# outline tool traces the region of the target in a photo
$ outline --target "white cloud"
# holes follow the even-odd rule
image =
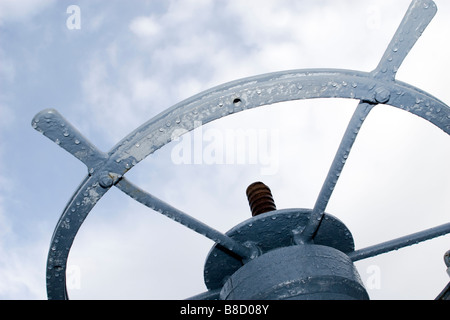
[[[158,23],[153,19],[150,17],[140,17],[133,19],[133,20],[130,24],[130,30],[137,35],[141,37],[152,37],[156,35],[160,32],[160,28]]]
[[[23,21],[32,17],[38,13],[45,8],[51,5],[55,0],[23,0],[19,1],[11,0],[2,0],[0,3],[0,26],[6,22]]]
[[[0,48],[0,59],[2,60],[2,64],[0,66],[0,76],[9,82],[13,82],[15,78],[16,74],[16,67],[12,59],[7,57],[6,53],[5,55],[4,49]]]
[[[8,216],[7,203],[11,198],[10,196],[16,188],[15,181],[0,174],[0,299],[45,299],[45,266],[46,250],[49,245],[41,240],[30,242],[23,241],[23,235],[18,234],[13,224],[12,217]]]
[[[0,299],[12,299],[16,300],[29,299],[45,299],[46,295],[45,290],[45,260],[47,245],[41,242],[34,244],[29,244],[23,247],[14,246],[14,250],[4,247],[0,247]]]

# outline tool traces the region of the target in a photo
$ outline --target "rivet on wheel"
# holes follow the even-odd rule
[[[109,174],[105,173],[100,177],[99,182],[100,186],[104,188],[110,188],[113,184],[113,180],[111,176]]]
[[[382,87],[375,89],[375,100],[379,103],[386,103],[390,98],[390,91]]]

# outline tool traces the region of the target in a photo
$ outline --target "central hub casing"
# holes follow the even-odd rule
[[[347,255],[336,249],[327,246],[317,245],[296,245],[273,250],[248,262],[228,278],[220,293],[220,299],[225,300],[354,300],[367,300],[369,297],[362,283],[359,275],[353,263]]]
[[[247,220],[236,226],[225,234],[237,242],[259,249],[260,256],[280,248],[289,247],[295,245],[294,236],[295,230],[300,230],[308,224],[312,211],[311,209],[284,209],[264,213]],[[204,276],[206,287],[210,290],[216,290],[222,288],[229,277],[250,261],[244,261],[237,255],[218,244],[215,244],[209,253],[205,263]],[[353,238],[349,229],[337,218],[329,214],[325,214],[318,230],[314,238],[314,244],[326,246],[334,248],[346,254],[350,252],[354,251],[354,245]]]
[[[277,299],[369,299],[368,295],[362,283],[356,268],[347,254],[354,252],[354,243],[350,230],[337,218],[329,214],[325,213],[318,229],[311,243],[299,244],[294,240],[296,234],[308,224],[311,218],[312,209],[282,209],[259,214],[227,231],[227,236],[244,245],[256,250],[258,254],[246,260],[216,243],[206,258],[204,273],[205,283],[210,292],[216,292],[218,298],[228,300]]]

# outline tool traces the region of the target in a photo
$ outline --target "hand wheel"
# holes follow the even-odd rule
[[[325,213],[326,207],[360,129],[369,113],[378,104],[386,104],[412,113],[426,120],[450,135],[450,108],[440,100],[414,86],[395,80],[396,72],[406,56],[435,14],[437,9],[432,0],[413,0],[409,8],[377,67],[371,72],[328,69],[318,69],[283,71],[241,79],[212,88],[183,101],[154,117],[132,132],[106,153],[99,150],[83,136],[55,110],[47,109],[40,112],[32,120],[31,126],[72,154],[87,166],[88,173],[66,206],[56,226],[51,242],[47,264],[47,290],[49,299],[68,299],[66,287],[66,269],[69,252],[78,231],[90,211],[108,190],[114,186],[139,202],[216,242],[207,260],[205,271],[205,282],[210,292],[200,298],[217,297],[226,279],[244,265],[276,247],[281,247],[321,242],[340,249],[352,262],[445,234],[450,233],[450,223],[364,249],[354,251],[353,240],[347,229],[335,218]],[[169,142],[179,133],[194,130],[194,123],[206,124],[214,120],[242,111],[266,105],[295,100],[315,98],[342,98],[355,99],[359,102],[346,130],[313,209],[275,210],[253,218],[254,225],[267,230],[285,230],[286,237],[274,242],[273,236],[262,239],[256,237],[254,232],[243,227],[249,225],[248,221],[224,234],[199,221],[132,184],[124,175],[145,158]],[[334,243],[324,235],[327,228],[340,235],[338,243]]]

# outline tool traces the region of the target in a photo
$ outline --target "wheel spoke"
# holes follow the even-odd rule
[[[374,101],[370,100],[371,103],[361,100],[348,126],[324,183],[314,207],[309,224],[303,230],[299,230],[296,234],[295,239],[296,243],[301,243],[309,241],[313,238],[319,226],[329,200],[337,182],[358,132],[365,118],[376,103],[384,103],[389,101],[390,95],[390,91],[380,86],[374,93]],[[396,72],[407,55],[434,16],[437,9],[435,3],[430,0],[414,0],[409,7],[377,67],[371,74],[375,79],[391,81],[395,80]]]
[[[33,128],[45,136],[70,153],[86,165],[90,174],[94,172],[96,168],[100,167],[107,161],[107,154],[103,153],[86,138],[68,121],[57,111],[53,109],[45,109],[35,115],[32,121]]]
[[[418,243],[424,241],[432,239],[450,233],[450,223],[447,223],[440,226],[432,228],[412,234],[399,238],[385,242],[379,244],[355,251],[347,255],[353,260],[351,261],[356,261],[364,259],[395,250]]]
[[[250,259],[253,255],[253,249],[246,247],[220,232],[214,229],[202,222],[179,210],[134,185],[123,177],[115,186],[135,200],[156,211],[162,214],[204,236],[212,240],[240,257],[244,260]]]
[[[410,5],[394,35],[377,67],[373,72],[374,76],[378,78],[382,78],[388,80],[394,80],[398,69],[406,57],[409,52],[437,12],[437,8],[434,2],[430,0],[413,0]]]
[[[295,241],[299,243],[307,242],[313,238],[319,226],[330,198],[340,176],[355,140],[363,123],[371,109],[375,106],[373,104],[361,101],[358,105],[348,125],[327,175],[315,204],[308,224],[302,231],[297,233]]]

